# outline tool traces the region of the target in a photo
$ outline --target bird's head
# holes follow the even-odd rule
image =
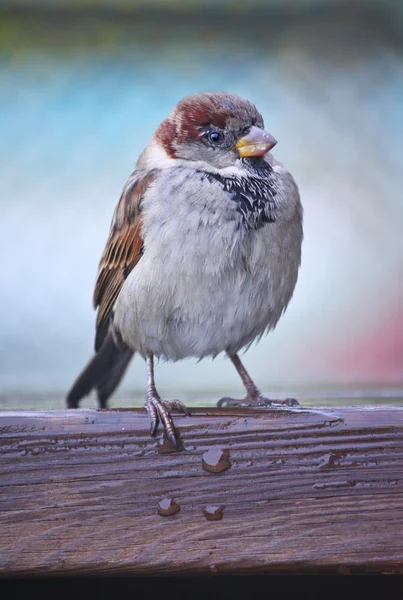
[[[272,135],[264,130],[263,118],[254,105],[249,102],[235,95],[223,92],[201,93],[188,96],[181,100],[162,123],[157,130],[154,137],[170,158],[180,159],[206,163],[216,168],[225,168],[233,165],[241,158],[258,158],[263,156],[273,148],[277,142]]]

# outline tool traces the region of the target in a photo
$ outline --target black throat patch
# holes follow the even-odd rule
[[[224,177],[217,173],[210,173],[206,174],[209,180],[213,180],[219,182],[223,189],[231,194],[231,198],[237,205],[236,209],[242,216],[245,226],[250,229],[257,229],[268,223],[273,223],[276,219],[276,202],[275,197],[277,193],[275,178],[272,167],[264,161],[252,162],[245,158],[242,162],[245,169],[245,176],[231,177]]]

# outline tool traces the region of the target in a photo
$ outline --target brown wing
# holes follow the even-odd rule
[[[155,177],[155,171],[143,177],[138,172],[134,172],[127,182],[125,186],[113,216],[108,240],[100,261],[93,299],[94,308],[98,307],[96,340],[94,349],[99,350],[108,329],[110,315],[116,300],[126,278],[141,258],[143,246],[143,241],[141,235],[141,201],[147,188]]]

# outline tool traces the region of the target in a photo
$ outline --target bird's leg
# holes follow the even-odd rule
[[[266,407],[279,405],[292,406],[298,406],[299,404],[297,400],[290,398],[280,400],[265,398],[257,387],[246,370],[237,354],[228,354],[239,374],[246,389],[247,393],[246,397],[241,400],[225,397],[220,399],[217,403],[217,407],[228,406],[247,406]]]
[[[155,436],[160,420],[164,428],[167,436],[176,449],[178,446],[174,425],[171,417],[169,411],[173,409],[181,410],[189,417],[189,412],[186,406],[177,400],[169,402],[163,402],[160,397],[155,387],[154,370],[154,364],[153,355],[149,354],[146,359],[148,379],[148,386],[145,404],[147,412],[150,418],[150,423],[151,435]]]

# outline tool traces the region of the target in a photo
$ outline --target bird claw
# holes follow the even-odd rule
[[[253,396],[247,396],[243,399],[236,399],[228,397],[224,397],[219,400],[216,405],[218,407],[255,407],[276,408],[285,406],[288,407],[295,407],[299,406],[299,402],[295,398],[277,399],[269,399],[260,394]]]
[[[159,423],[161,422],[165,431],[167,437],[177,450],[178,446],[174,424],[169,411],[173,409],[182,410],[186,416],[191,416],[187,408],[184,404],[177,400],[165,402],[161,400],[161,399],[157,393],[149,391],[146,398],[145,406],[150,419],[150,426],[151,436],[155,437]]]

